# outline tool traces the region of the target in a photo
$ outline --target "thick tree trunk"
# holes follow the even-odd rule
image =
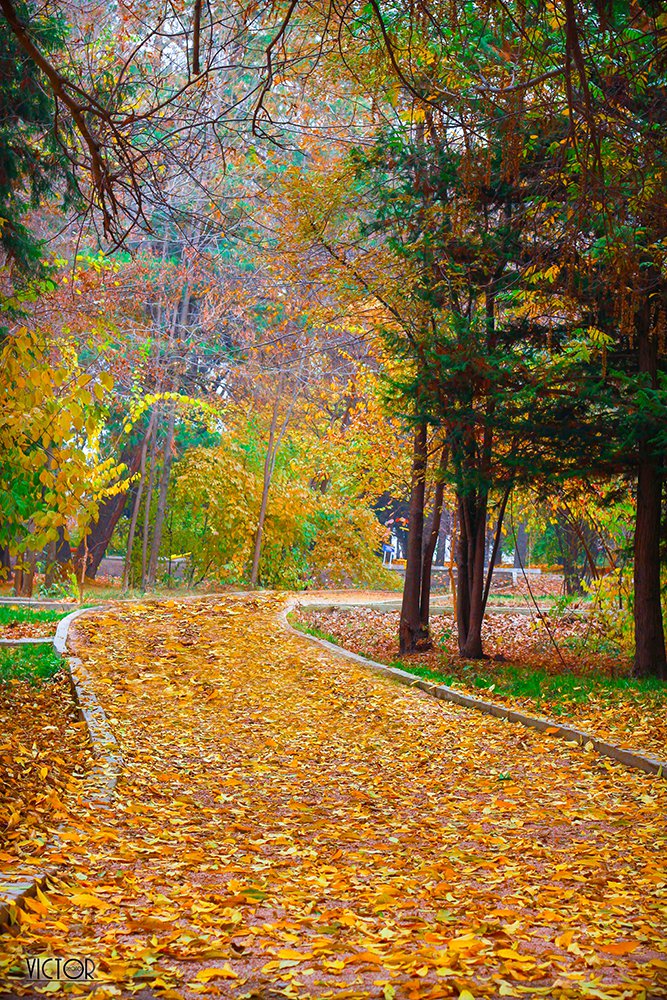
[[[111,540],[115,528],[125,508],[127,497],[127,492],[108,498],[100,505],[98,519],[90,527],[87,537],[87,553],[85,569],[85,576],[90,579],[94,579]],[[120,459],[126,466],[130,475],[136,474],[139,466],[141,446],[137,445],[123,452]],[[74,554],[74,562],[77,578],[80,578],[85,547],[82,540]]]
[[[8,546],[0,546],[0,580],[5,581],[12,581],[12,569],[10,551]]]
[[[662,478],[653,455],[645,455],[645,449],[640,448],[640,455],[637,486],[637,507],[634,546],[634,607],[635,641],[634,673],[638,676],[654,676],[667,679],[667,660],[660,594],[660,533],[662,490]]]
[[[526,564],[528,548],[528,538],[525,521],[520,521],[516,529],[516,535],[514,556],[513,565],[515,569],[525,568]]]
[[[401,654],[414,652],[419,644],[426,639],[421,626],[420,605],[420,592],[422,573],[425,485],[427,457],[427,424],[418,424],[414,436],[413,455],[406,570],[399,628],[399,649]]]
[[[634,607],[635,641],[634,673],[638,676],[652,676],[667,679],[667,660],[661,602],[660,581],[660,534],[663,475],[661,461],[650,441],[650,428],[642,429],[638,450],[637,504],[634,546]],[[652,386],[657,387],[657,337],[650,337],[650,317],[648,305],[637,318],[637,332],[639,372],[648,375]]]
[[[444,477],[447,461],[447,455],[446,446],[443,446],[440,461],[438,479],[436,483],[432,513],[428,537],[424,539],[422,562],[420,600],[420,619],[422,638],[429,637],[431,584],[433,559],[440,533],[440,528],[442,517],[444,493]]]
[[[53,586],[56,581],[57,575],[57,570],[56,551],[57,543],[54,538],[45,548],[45,566],[44,587],[47,591]]]
[[[61,581],[66,580],[74,570],[72,551],[69,540],[65,536],[64,529],[61,525],[58,529],[58,534],[56,542],[56,561],[58,565],[58,579]]]
[[[458,497],[459,519],[459,536],[457,586],[457,614],[459,651],[462,658],[479,659],[484,657],[481,637],[484,609],[484,589],[485,583],[484,562],[488,497],[484,491]]]
[[[167,433],[165,438],[161,476],[152,542],[148,574],[148,587],[154,587],[156,581],[163,526],[165,517],[171,466],[173,458],[173,447],[176,415],[175,404],[171,403],[168,419]]]

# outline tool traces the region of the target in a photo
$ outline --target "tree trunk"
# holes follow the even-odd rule
[[[304,355],[301,356],[298,372],[294,385],[294,392],[285,413],[280,429],[276,435],[281,396],[285,382],[284,374],[279,380],[277,386],[270,428],[269,439],[265,461],[264,470],[262,495],[258,520],[258,527],[255,537],[251,575],[251,586],[254,590],[258,583],[262,540],[268,502],[269,491],[278,451],[284,437],[298,393],[299,382],[304,363]]]
[[[446,445],[443,445],[439,464],[438,477],[435,487],[435,492],[429,533],[424,546],[422,561],[420,603],[420,623],[423,638],[429,637],[431,584],[433,558],[438,541],[442,516],[444,493],[444,477],[447,461],[447,452]]]
[[[634,545],[634,607],[635,641],[634,674],[638,676],[653,676],[667,680],[667,660],[661,602],[660,579],[660,534],[663,476],[660,457],[650,441],[651,427],[641,428],[638,452],[637,506]],[[647,374],[649,383],[653,388],[657,388],[657,337],[651,338],[649,309],[648,304],[636,323],[638,347],[639,374]]]
[[[127,497],[127,491],[109,498],[100,505],[97,521],[91,524],[87,537],[87,553],[85,569],[85,576],[90,579],[94,579],[111,540],[115,528],[125,508]],[[120,460],[127,466],[129,475],[134,475],[138,471],[141,446],[137,445],[123,452]],[[77,578],[81,575],[82,563],[85,548],[83,540],[77,548],[74,555],[74,562]]]
[[[414,652],[420,642],[426,639],[422,631],[420,609],[420,592],[422,573],[425,485],[427,457],[426,449],[427,437],[427,425],[423,423],[417,426],[414,435],[413,455],[406,570],[399,628],[399,650],[401,654]]]
[[[144,516],[142,532],[141,590],[145,590],[147,585],[148,553],[148,542],[150,526],[150,517],[156,470],[157,446],[157,439],[159,416],[159,407],[158,405],[151,443],[149,474],[148,484],[144,506]]]
[[[65,581],[74,571],[73,559],[72,552],[69,540],[65,536],[64,530],[63,526],[59,526],[56,544],[56,560],[58,567],[57,574],[59,581]]]
[[[450,544],[449,549],[448,572],[452,602],[453,618],[458,621],[458,607],[456,577],[454,571],[455,555],[457,551],[458,545],[457,533],[458,529],[458,513],[455,507],[451,514],[451,528],[449,542]]]
[[[57,564],[56,557],[57,541],[54,539],[45,546],[45,566],[44,587],[47,591],[53,586],[56,581],[57,575]]]
[[[481,637],[484,609],[484,590],[485,584],[484,563],[488,496],[484,490],[475,493],[458,496],[459,516],[459,537],[457,585],[457,613],[459,650],[461,657],[468,659],[480,659],[484,657]]]
[[[156,582],[160,547],[161,543],[163,526],[165,517],[171,466],[173,458],[173,449],[176,409],[172,401],[169,412],[167,431],[164,446],[163,460],[152,542],[148,574],[148,587],[154,587]]]
[[[12,569],[10,551],[8,546],[0,546],[0,580],[5,581],[12,581]]]
[[[26,597],[31,598],[33,595],[34,579],[37,559],[37,554],[35,551],[28,549],[18,557],[14,570],[14,594],[18,597]]]
[[[493,577],[493,572],[500,549],[503,523],[508,500],[511,492],[511,486],[507,486],[502,498],[498,513],[498,517],[495,532],[493,536],[493,543],[489,557],[489,562],[483,595],[482,610],[482,615],[485,613],[491,588]]]
[[[527,555],[528,543],[528,539],[525,521],[520,521],[516,529],[516,535],[513,565],[515,569],[525,568]]]
[[[276,428],[278,419],[279,401],[279,394],[277,394],[274,403],[269,433],[269,438],[264,466],[262,495],[258,519],[258,525],[255,537],[251,572],[250,585],[253,590],[257,587],[259,576],[259,570],[263,532],[266,515],[271,480],[275,463],[275,454],[274,445]]]
[[[122,590],[128,589],[129,577],[134,540],[145,481],[145,469],[148,446],[155,422],[155,410],[152,410],[149,422],[143,441],[141,449],[139,472],[140,476],[134,500],[128,536],[126,555],[124,563],[122,583]]]

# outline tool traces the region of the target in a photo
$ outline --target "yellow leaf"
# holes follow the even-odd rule
[[[100,898],[88,893],[78,893],[71,896],[71,902],[78,906],[93,907],[101,910],[105,910],[109,908],[110,904]]]
[[[216,978],[225,979],[235,979],[239,976],[227,965],[222,968],[212,967],[201,970],[197,972],[194,978],[200,982],[208,982],[212,979]]]
[[[635,941],[620,941],[618,942],[601,946],[601,951],[614,955],[623,955],[628,954],[637,949],[639,942]]]

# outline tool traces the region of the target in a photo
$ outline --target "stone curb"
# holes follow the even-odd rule
[[[30,637],[11,639],[0,638],[0,647],[11,647],[9,648],[19,647],[24,645],[51,644],[53,643],[53,636],[49,637]]]
[[[70,625],[78,617],[88,612],[100,610],[99,607],[80,609],[68,615],[58,623],[55,636],[47,641],[52,642],[57,654],[67,660],[69,679],[81,719],[86,723],[96,762],[86,781],[86,791],[82,799],[84,804],[94,808],[109,805],[123,766],[123,761],[118,744],[110,728],[103,709],[95,696],[89,674],[78,657],[67,656],[67,638]],[[56,867],[10,882],[0,882],[0,930],[8,928],[15,922],[16,910],[27,897],[35,896],[38,887],[42,887],[49,877],[57,873]],[[56,833],[55,841],[57,845],[59,839]]]
[[[67,638],[70,626],[73,621],[84,614],[100,610],[99,606],[94,608],[79,609],[59,621],[53,643],[55,651],[62,657],[67,658],[70,682],[74,698],[78,706],[81,719],[86,723],[96,761],[95,766],[87,782],[89,790],[83,801],[90,806],[109,805],[123,766],[123,761],[117,741],[108,723],[105,712],[95,695],[90,675],[79,658],[67,655]]]
[[[579,746],[595,750],[600,755],[667,780],[667,761],[621,748],[570,726],[565,726],[547,718],[533,717],[498,704],[481,700],[444,685],[436,684],[407,671],[371,660],[328,641],[294,628],[287,619],[288,614],[299,605],[291,601],[280,616],[287,629],[294,634],[317,644],[335,654],[362,664],[399,682],[419,689],[441,700],[445,700],[464,707],[539,731]]]

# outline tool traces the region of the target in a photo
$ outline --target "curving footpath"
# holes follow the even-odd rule
[[[77,652],[104,707],[125,762],[111,808],[92,816],[83,837],[68,842],[68,881],[56,884],[7,945],[13,965],[42,950],[93,958],[101,995],[183,997],[199,996],[422,1000],[535,996],[636,1000],[667,996],[667,937],[664,924],[667,785],[589,750],[431,696],[285,629],[283,597],[258,594],[184,603],[152,602],[120,607],[80,622]]]

